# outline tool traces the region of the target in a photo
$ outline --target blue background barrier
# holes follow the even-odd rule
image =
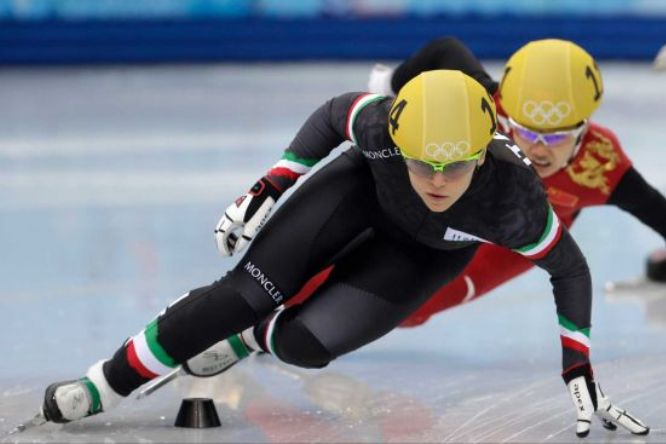
[[[514,0],[510,6],[495,0],[439,1],[417,0],[286,0],[146,0],[142,1],[110,0],[85,1],[63,0],[0,0],[0,64],[40,64],[240,61],[402,59],[430,39],[441,35],[454,35],[465,41],[480,58],[503,59],[527,41],[539,38],[556,37],[574,40],[599,59],[651,59],[666,42],[666,1],[644,0],[584,0],[551,2]]]

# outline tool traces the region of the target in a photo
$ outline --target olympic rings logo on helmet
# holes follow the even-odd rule
[[[462,140],[456,143],[452,142],[443,142],[441,145],[433,142],[429,143],[425,146],[425,154],[435,161],[442,163],[462,159],[470,152],[470,142]]]
[[[528,100],[523,103],[522,110],[523,114],[531,120],[535,125],[540,126],[546,124],[557,125],[561,122],[571,113],[573,108],[572,105],[565,101],[561,101],[554,104],[550,101],[537,102],[533,100]]]

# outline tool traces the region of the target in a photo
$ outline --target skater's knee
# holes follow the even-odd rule
[[[278,319],[278,323],[275,327],[271,340],[273,350],[277,357],[284,362],[306,368],[322,368],[326,366],[335,358],[318,339],[314,333],[296,318],[286,319]]]

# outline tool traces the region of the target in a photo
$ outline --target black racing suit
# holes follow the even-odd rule
[[[157,356],[173,365],[181,363],[219,341],[264,320],[281,304],[296,293],[309,278],[335,260],[336,266],[328,281],[308,300],[272,316],[272,328],[264,328],[266,335],[263,346],[285,362],[307,367],[322,367],[338,356],[358,348],[388,333],[428,298],[438,288],[458,274],[470,260],[480,242],[490,242],[522,252],[550,273],[558,314],[580,329],[589,329],[591,302],[590,274],[585,259],[567,231],[558,224],[539,179],[510,140],[498,133],[489,145],[485,163],[477,169],[466,193],[444,213],[431,213],[411,186],[405,162],[389,136],[387,124],[392,98],[351,92],[330,100],[311,115],[286,151],[301,158],[320,159],[347,139],[356,144],[310,177],[278,210],[254,240],[236,267],[218,282],[192,291],[168,307],[152,324],[150,333]],[[103,368],[111,387],[124,396],[149,379],[137,372],[127,342]],[[564,368],[588,364],[587,354],[564,347]]]

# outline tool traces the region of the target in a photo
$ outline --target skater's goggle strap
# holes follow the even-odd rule
[[[558,145],[564,142],[577,139],[587,126],[585,120],[580,123],[573,129],[549,132],[539,132],[523,126],[515,121],[511,118],[508,118],[509,125],[514,132],[521,138],[532,144],[540,142],[545,146]]]
[[[484,150],[478,152],[463,160],[440,163],[416,159],[408,156],[402,153],[408,168],[412,173],[420,177],[427,178],[432,178],[436,172],[442,173],[444,177],[450,180],[456,180],[462,177],[476,167],[477,161],[482,155]]]

